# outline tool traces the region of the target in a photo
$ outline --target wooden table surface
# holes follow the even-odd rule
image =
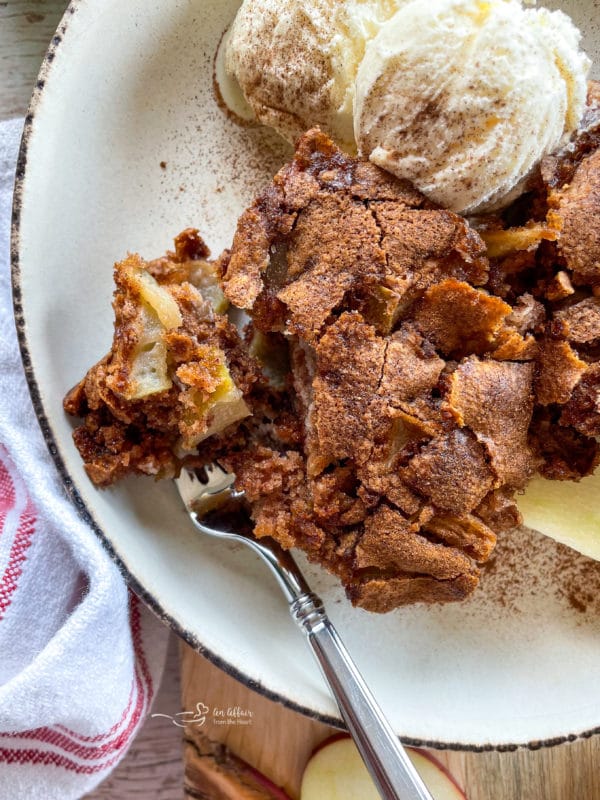
[[[184,731],[185,785],[180,731],[162,718],[149,718],[124,760],[104,784],[88,796],[88,800],[172,800],[183,797],[219,800],[223,795],[214,783],[214,771],[210,767],[215,743],[221,743],[238,756],[262,771],[296,798],[303,768],[313,747],[333,732],[328,727],[302,717],[248,690],[184,646],[179,660],[177,643],[172,639],[164,680],[153,710],[174,715],[180,708],[193,709],[199,700],[217,708],[237,706],[253,711],[252,726],[216,726],[209,723],[203,728],[189,728]],[[511,753],[443,753],[437,754],[465,788],[470,800],[600,800],[600,739],[593,738],[534,752],[524,749]],[[0,3],[0,120],[24,114],[44,50],[66,5],[64,0],[10,0]],[[250,798],[247,789],[241,789],[228,797]]]
[[[329,727],[303,717],[261,696],[256,695],[197,655],[184,645],[182,649],[182,696],[184,709],[194,709],[198,700],[217,707],[239,707],[253,712],[252,725],[220,727],[212,724],[209,716],[202,727],[188,727],[185,732],[186,762],[186,789],[189,799],[206,796],[198,793],[203,775],[202,760],[206,761],[209,750],[206,739],[222,742],[237,755],[260,770],[276,784],[281,786],[296,800],[303,768],[314,747],[337,731]],[[435,754],[465,790],[469,800],[600,800],[600,743],[597,737],[569,744],[533,751],[522,749],[515,752],[500,753],[495,751],[480,753],[439,751]],[[206,795],[211,800],[217,800],[218,795]]]

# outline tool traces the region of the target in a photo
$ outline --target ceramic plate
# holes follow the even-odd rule
[[[248,685],[303,712],[336,724],[338,714],[301,634],[296,629],[272,576],[251,554],[200,537],[190,526],[172,485],[139,478],[104,492],[89,483],[71,440],[72,423],[61,411],[63,393],[108,349],[111,339],[112,264],[131,250],[150,257],[163,253],[179,230],[192,225],[199,228],[215,254],[230,243],[237,216],[289,154],[278,138],[259,127],[239,127],[220,110],[213,93],[213,63],[218,41],[236,12],[236,0],[81,0],[70,5],[48,52],[27,120],[17,180],[14,252],[16,308],[23,352],[35,405],[53,456],[74,499],[134,587],[160,616],[193,646]],[[382,617],[351,608],[334,581],[315,567],[305,570],[399,734],[413,741],[475,748],[545,742],[580,735],[600,725],[600,566],[524,529],[503,538],[475,596],[459,606],[404,608]],[[594,3],[567,4],[586,33],[588,51],[595,53],[599,30],[590,27]]]

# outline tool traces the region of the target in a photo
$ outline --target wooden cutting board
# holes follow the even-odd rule
[[[197,800],[259,800],[262,796],[251,781],[240,776],[240,765],[235,756],[250,764],[284,789],[293,800],[298,800],[302,773],[307,761],[316,745],[336,732],[333,728],[306,718],[252,691],[217,668],[186,645],[182,645],[182,710],[197,711],[198,702],[208,708],[204,724],[192,723],[184,729],[185,796]],[[504,753],[492,752],[480,753],[439,751],[435,753],[465,790],[468,800],[600,800],[600,737],[595,737],[536,751],[525,749]]]

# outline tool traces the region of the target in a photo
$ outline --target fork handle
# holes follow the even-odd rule
[[[291,615],[306,635],[324,675],[338,704],[341,714],[376,785],[383,800],[433,800],[430,794],[370,691],[328,617],[319,597],[311,592],[304,592],[290,604]]]

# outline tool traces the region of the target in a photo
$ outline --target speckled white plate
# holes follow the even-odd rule
[[[264,129],[238,127],[218,108],[213,93],[213,59],[219,39],[235,13],[237,0],[80,0],[71,4],[50,47],[28,114],[17,177],[13,247],[17,320],[33,398],[51,451],[73,497],[137,591],[187,641],[246,684],[301,711],[334,723],[339,718],[330,696],[270,574],[252,555],[200,537],[189,525],[172,484],[139,479],[101,493],[89,483],[71,440],[72,424],[60,407],[64,393],[108,348],[111,338],[112,263],[132,249],[148,257],[163,253],[177,232],[190,224],[200,228],[215,254],[229,243],[239,213],[286,156],[286,148]],[[400,735],[414,741],[475,748],[560,741],[600,727],[600,566],[525,530],[504,537],[475,597],[459,606],[402,609],[383,617],[352,609],[333,580],[317,569],[306,568],[310,579],[324,597],[334,621]],[[566,4],[587,34],[588,51],[598,53],[595,2]]]

